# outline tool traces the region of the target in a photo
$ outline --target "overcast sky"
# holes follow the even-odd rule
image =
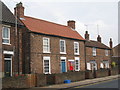
[[[114,42],[114,46],[118,44],[118,0],[73,0],[75,1],[71,0],[2,0],[8,7],[13,13],[14,11],[15,4],[21,1],[23,4],[25,8],[25,15],[28,16],[34,17],[53,22],[60,24],[67,25],[67,21],[70,20],[75,20],[76,22],[76,29],[84,38],[84,34],[86,30],[87,29],[85,25],[88,25],[88,31],[90,35],[90,39],[92,40],[96,40],[98,34],[100,34],[102,38],[102,42],[107,45],[109,45],[109,38],[112,38]],[[97,27],[97,23],[98,25],[98,30]]]

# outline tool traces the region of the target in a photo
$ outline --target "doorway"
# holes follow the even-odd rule
[[[61,61],[61,70],[62,74],[64,72],[66,72],[66,61],[67,60],[63,59]]]
[[[10,55],[5,55],[4,60],[4,73],[5,77],[8,77],[12,76],[12,56]]]

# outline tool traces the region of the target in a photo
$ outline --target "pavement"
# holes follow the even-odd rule
[[[87,79],[82,81],[72,82],[68,84],[62,84],[52,85],[41,87],[37,87],[31,88],[31,90],[36,89],[45,89],[49,88],[58,89],[65,89],[72,88],[78,86],[82,86],[96,83],[105,81],[115,79],[119,77],[120,77],[120,75],[113,75],[115,76],[110,76],[99,78],[91,79]]]

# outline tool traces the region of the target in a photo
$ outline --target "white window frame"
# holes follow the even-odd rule
[[[43,59],[43,73],[46,74],[51,74],[51,68],[50,57],[48,56],[44,56]],[[45,68],[44,63],[45,60],[49,60],[49,72],[45,72]]]
[[[94,47],[93,46],[92,51],[93,56],[96,56],[97,49]]]
[[[80,71],[80,58],[79,57],[75,57],[75,71]],[[77,67],[76,62],[77,60],[78,62],[78,69],[76,69],[76,65]]]
[[[88,62],[87,65],[87,70],[91,70],[91,63]]]
[[[43,53],[50,53],[50,38],[43,37]],[[44,51],[44,39],[47,39],[48,41],[48,51]]]
[[[66,54],[66,44],[65,40],[60,40],[60,54]],[[64,52],[61,52],[61,41],[65,42],[64,43]]]
[[[103,68],[109,68],[109,60],[104,61],[103,59],[103,64],[106,66]]]
[[[75,55],[79,55],[79,42],[74,42],[74,53]],[[77,50],[78,48],[77,54],[75,51],[76,47],[75,46],[76,43],[78,45]]]
[[[108,56],[108,50],[106,48],[105,52],[105,56]]]
[[[63,59],[64,61],[65,59],[66,67],[66,73],[67,71],[67,64],[66,59],[67,61],[66,57],[61,57],[60,60],[61,58],[60,65]],[[62,65],[61,65],[60,69],[61,67],[61,69],[62,71]],[[63,72],[61,71],[61,74]]]
[[[11,45],[10,43],[10,26],[3,26],[2,29],[2,38],[3,39],[1,40],[5,39],[9,41],[9,43],[5,43],[2,41],[2,42],[2,44]],[[4,38],[3,36],[3,31],[5,27],[8,28],[8,38]]]

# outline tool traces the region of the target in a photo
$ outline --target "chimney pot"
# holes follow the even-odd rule
[[[75,29],[75,21],[73,20],[69,20],[67,23],[69,27],[72,27],[70,28]]]
[[[97,40],[97,41],[101,43],[101,39],[100,35],[98,35]]]
[[[89,40],[89,35],[87,30],[85,33],[85,39],[88,40]]]
[[[110,43],[109,41],[110,47],[111,49],[113,46],[112,38],[110,38]]]

